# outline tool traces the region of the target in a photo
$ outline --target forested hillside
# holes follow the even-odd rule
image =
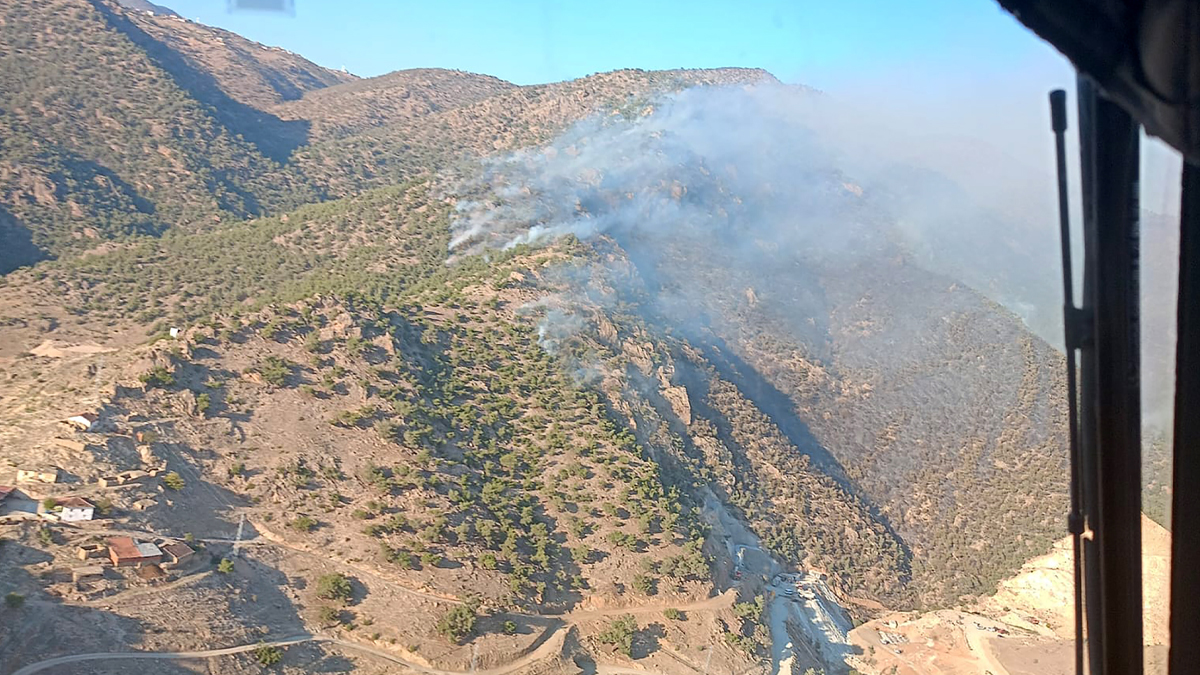
[[[14,232],[25,237],[47,256],[90,247],[106,239],[137,234],[157,234],[170,227],[190,227],[290,207],[316,198],[302,180],[280,172],[280,166],[224,125],[212,108],[201,103],[149,54],[128,38],[128,21],[118,8],[75,0],[54,0],[40,3],[4,2],[0,33],[0,99],[2,203]],[[6,257],[6,269],[28,261]]]
[[[803,116],[816,93],[754,69],[618,71],[530,87],[457,70],[417,69],[362,80],[217,29],[100,0],[0,1],[0,380],[0,439],[17,463],[54,464],[70,478],[47,495],[79,491],[103,502],[117,527],[203,544],[207,578],[190,592],[220,643],[323,631],[371,644],[406,662],[466,672],[483,644],[485,665],[536,661],[552,651],[582,673],[604,659],[646,658],[663,673],[707,662],[741,673],[769,655],[765,583],[778,570],[812,571],[861,617],[880,610],[954,606],[986,593],[1061,535],[1065,502],[1064,416],[1060,355],[1011,312],[931,258],[944,249],[914,239],[895,183],[861,184]],[[75,629],[100,652],[136,633],[139,648],[197,646],[195,633],[140,614],[138,631],[68,628],[39,613],[58,646]],[[79,533],[62,527],[43,535],[28,527],[14,534],[23,549],[62,563]],[[83,608],[76,591],[29,574],[20,591]],[[56,421],[84,410],[99,411],[98,430],[68,434]],[[145,480],[108,491],[109,477],[143,471]],[[758,570],[742,577],[743,554],[761,544]],[[227,548],[244,525],[252,541],[239,555]],[[3,632],[0,647],[28,642]]]

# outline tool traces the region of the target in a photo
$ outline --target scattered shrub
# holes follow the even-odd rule
[[[172,471],[164,475],[163,480],[165,487],[174,491],[180,491],[185,487],[186,483],[180,474],[174,471]]]
[[[336,600],[344,602],[350,600],[353,592],[351,583],[349,578],[340,573],[332,573],[320,576],[317,585],[317,595],[322,598],[332,600]]]
[[[626,614],[612,621],[609,625],[598,637],[601,643],[617,646],[618,651],[626,656],[631,656],[633,639],[637,629],[637,622],[633,615]]]
[[[477,619],[476,613],[470,606],[460,605],[453,608],[446,614],[441,617],[437,623],[437,631],[455,645],[461,643],[474,629]]]
[[[261,665],[265,667],[277,664],[282,660],[282,653],[281,649],[275,646],[262,644],[253,651],[255,660]]]
[[[165,388],[173,385],[175,381],[173,376],[169,370],[163,366],[157,366],[149,371],[140,375],[139,380],[148,387],[152,388],[156,387]]]
[[[317,527],[318,521],[310,516],[302,515],[292,520],[288,525],[292,528],[302,532],[310,532]]]
[[[197,396],[196,402],[197,404],[197,411],[202,415],[206,415],[210,409],[212,404],[210,395],[206,391]]]

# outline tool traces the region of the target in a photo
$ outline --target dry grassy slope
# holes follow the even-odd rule
[[[147,414],[183,405],[193,398],[181,389],[210,393],[213,419],[176,422],[173,438],[192,448],[204,474],[223,487],[262,506],[250,509],[253,518],[287,537],[343,560],[363,560],[404,579],[405,583],[455,597],[475,592],[495,603],[525,602],[530,595],[548,607],[571,605],[586,593],[615,597],[630,588],[642,558],[657,561],[686,554],[676,529],[684,525],[655,494],[653,465],[611,444],[600,411],[557,381],[529,334],[495,327],[498,317],[474,300],[451,307],[429,303],[408,316],[350,313],[336,303],[282,312],[277,321],[250,322],[258,327],[199,341],[192,358],[175,363],[176,386],[127,404]],[[476,503],[493,482],[514,500],[509,516],[526,538],[540,521],[554,539],[545,561],[538,562],[539,543],[525,540],[507,555],[496,504]],[[283,386],[273,387],[251,373],[273,356],[296,362]],[[417,570],[407,570],[382,558],[381,543],[412,554]],[[311,535],[288,531],[287,520],[298,514],[308,514],[322,523]],[[550,584],[542,593],[511,584],[522,565],[533,565],[531,584]],[[639,540],[630,550],[614,544],[608,537],[620,530]],[[502,560],[499,572],[479,567],[489,548]],[[587,562],[577,562],[567,548],[590,546]],[[421,551],[445,557],[443,564],[418,563]],[[602,514],[601,508],[621,509],[627,525]],[[679,588],[704,595],[703,588],[683,577]],[[639,532],[636,514],[651,513],[649,529]],[[244,464],[246,478],[227,476],[234,464]],[[371,476],[371,467],[380,467],[392,480]],[[458,492],[465,486],[475,497],[463,502]],[[493,342],[483,336],[490,330],[504,336]],[[576,574],[589,590],[571,585]],[[497,533],[483,533],[483,523],[496,527]],[[697,581],[708,580],[703,564]]]
[[[234,308],[253,309],[272,302],[291,302],[321,293],[343,294],[351,292],[382,299],[414,284],[442,285],[452,273],[444,264],[447,238],[446,207],[431,194],[432,187],[426,182],[378,189],[343,200],[307,206],[282,216],[234,223],[198,232],[175,233],[130,244],[101,246],[79,258],[10,273],[0,283],[8,292],[0,294],[0,323],[6,339],[0,342],[0,359],[15,357],[35,347],[48,337],[64,341],[127,345],[165,331],[169,321],[183,324]]]
[[[537,343],[531,320],[513,314],[541,291],[517,278],[531,279],[562,254],[551,251],[498,260],[494,268],[468,268],[451,282],[416,291],[403,306],[385,312],[363,300],[339,301],[327,297],[192,327],[182,339],[102,353],[55,348],[3,361],[5,441],[17,461],[54,461],[82,481],[90,497],[111,496],[122,524],[177,535],[230,537],[241,513],[279,545],[252,549],[256,567],[189,598],[208,625],[222,626],[208,637],[227,645],[256,623],[320,628],[314,576],[332,570],[355,576],[365,596],[345,616],[373,617],[374,630],[450,669],[466,670],[471,648],[448,649],[431,628],[448,606],[435,598],[479,594],[490,609],[537,605],[542,612],[581,607],[651,606],[639,623],[659,637],[638,648],[656,652],[650,662],[665,673],[677,667],[668,649],[697,664],[708,656],[699,647],[718,641],[713,663],[738,671],[749,665],[745,653],[724,644],[723,635],[742,623],[728,612],[690,611],[685,622],[666,622],[660,609],[706,596],[714,584],[696,546],[696,514],[666,484],[670,480],[599,400],[572,387]],[[111,495],[87,480],[149,463],[163,463],[186,478],[183,491],[163,491],[155,481]],[[107,431],[93,435],[84,454],[55,449],[56,419],[94,404],[103,411]],[[482,662],[503,663],[538,636],[537,622],[514,615],[522,629],[514,639],[500,635],[502,616],[480,623]],[[151,614],[115,608],[114,618],[163,633],[154,641],[86,635],[99,649],[197,642],[158,627]],[[602,615],[575,628],[576,655],[592,660],[621,660],[593,637],[607,625]],[[169,386],[145,386],[137,379],[159,365],[173,376]],[[141,456],[129,436],[137,430],[157,434]],[[19,587],[34,598],[53,589],[28,579]],[[317,522],[309,533],[288,525],[302,515]],[[236,598],[228,615],[217,612],[222,597]],[[42,551],[31,531],[21,540]],[[71,550],[48,549],[64,561]]]
[[[3,67],[0,125],[0,231],[7,242],[0,258],[0,274],[49,256],[74,254],[107,240],[233,218],[285,212],[298,205],[386,186],[451,165],[466,154],[477,156],[536,142],[595,112],[624,105],[655,92],[691,85],[757,81],[771,77],[766,72],[739,69],[658,72],[618,71],[571,82],[518,88],[491,77],[436,70],[403,71],[363,82],[221,30],[170,17],[123,9],[109,0],[52,0],[38,3],[5,2],[0,37],[0,63]]]
[[[370,128],[418,118],[449,109],[470,104],[516,87],[495,77],[441,69],[429,68],[397,71],[373,78],[347,82],[334,86],[309,92],[297,100],[291,100],[272,109],[274,113],[286,119],[300,119],[310,121],[312,125],[310,132],[314,142],[362,132]]]
[[[234,33],[186,20],[177,16],[150,15],[131,11],[130,16],[135,24],[156,40],[184,57],[190,64],[210,77],[233,100],[263,110],[282,103],[299,99],[308,92],[355,81],[356,77],[350,74],[321,67],[294,53],[248,40]]]

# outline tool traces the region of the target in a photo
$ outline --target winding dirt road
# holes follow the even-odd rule
[[[333,644],[344,648],[378,657],[428,675],[470,675],[464,672],[436,669],[406,660],[391,652],[354,642],[326,636],[302,634],[273,641],[202,651],[176,652],[101,652],[70,655],[53,658],[24,666],[10,675],[30,675],[63,664],[97,660],[156,659],[180,660],[208,658],[249,652],[264,644],[279,647],[309,642]],[[721,595],[692,603],[672,604],[664,603],[628,608],[613,608],[571,613],[559,616],[564,621],[537,648],[507,664],[493,668],[473,671],[477,675],[506,675],[550,656],[560,650],[571,624],[616,615],[658,613],[669,607],[674,607],[682,611],[700,611],[721,609],[732,605],[735,596],[731,591]],[[614,666],[598,666],[598,673],[636,672],[644,675],[647,671],[624,669]]]
[[[442,670],[411,662],[392,652],[346,640],[305,633],[282,639],[212,650],[169,652],[92,652],[51,658],[19,668],[10,675],[33,675],[56,665],[71,663],[125,659],[192,659],[233,655],[255,650],[260,646],[285,646],[306,643],[332,644],[380,658],[427,675],[471,675],[457,670]],[[713,611],[732,607],[737,591],[729,590],[720,595],[689,603],[660,602],[629,607],[586,610],[554,615],[522,615],[544,619],[556,619],[561,622],[535,649],[499,667],[472,671],[475,675],[507,675],[560,651],[571,627],[581,622],[598,620],[610,616],[659,614],[669,607],[683,611]],[[412,589],[369,569],[347,564],[357,573],[376,579],[395,589],[439,602],[462,604],[459,600]],[[319,554],[272,536],[263,528],[256,527],[260,536],[249,540],[242,540],[241,544],[265,544],[311,556]],[[655,675],[649,671],[598,664],[598,674],[637,673],[641,675]],[[119,599],[123,600],[145,591],[135,591],[99,599],[90,604],[109,604]],[[174,581],[174,585],[191,584],[210,575],[207,571]],[[157,537],[155,533],[130,530],[127,534],[138,537]]]
[[[90,653],[62,656],[27,665],[13,672],[12,675],[30,675],[55,666],[78,662],[98,660],[163,659],[173,660],[206,658],[243,653],[256,649],[264,644],[270,646],[285,646],[307,642],[318,639],[311,635],[299,635],[291,637],[267,642],[219,649],[190,652],[132,652]]]
[[[53,658],[27,665],[15,671],[11,675],[31,675],[53,667],[71,663],[100,660],[180,660],[209,658],[250,652],[264,645],[281,647],[310,642],[332,644],[351,650],[371,655],[403,666],[411,670],[429,675],[470,675],[456,671],[439,670],[408,661],[390,652],[365,645],[331,637],[305,634],[271,641],[211,650],[183,652],[108,652],[77,654]],[[544,656],[544,649],[561,648],[561,636],[553,636],[538,649],[525,656],[499,668],[474,671],[475,675],[503,675],[523,667]]]

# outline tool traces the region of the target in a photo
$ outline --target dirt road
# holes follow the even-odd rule
[[[58,657],[27,665],[15,671],[11,675],[31,675],[53,667],[73,663],[102,660],[178,660],[199,659],[230,655],[253,651],[263,645],[281,647],[310,642],[331,644],[354,651],[371,655],[403,666],[412,671],[433,675],[470,675],[462,672],[436,669],[411,662],[391,652],[355,642],[324,636],[303,634],[277,640],[203,651],[177,652],[105,652],[80,654]],[[561,649],[565,631],[561,630],[532,652],[507,664],[496,668],[471,671],[476,675],[505,675],[525,667]]]
[[[200,659],[249,652],[264,644],[271,646],[285,646],[309,642],[326,643],[375,656],[403,666],[411,670],[429,675],[469,675],[458,671],[442,670],[411,662],[391,652],[355,642],[324,636],[305,634],[272,641],[203,651],[181,652],[107,652],[79,654],[58,657],[27,665],[15,671],[12,675],[30,675],[58,665],[95,660],[154,659]],[[560,651],[571,624],[615,615],[657,613],[669,607],[674,607],[683,611],[700,611],[721,609],[732,605],[736,594],[728,593],[693,603],[676,604],[664,603],[631,608],[616,608],[573,613],[560,616],[565,622],[554,630],[538,647],[512,662],[494,668],[472,671],[477,675],[507,675]],[[598,673],[616,674],[630,672],[646,675],[647,671],[625,669],[614,666],[598,666]]]
[[[315,640],[313,635],[300,635],[262,643],[194,652],[135,652],[89,653],[58,657],[27,665],[12,673],[12,675],[31,675],[49,668],[70,663],[97,660],[166,659],[173,660],[207,658],[242,653],[254,650],[264,644],[271,646],[284,646],[303,643]]]
[[[1008,671],[995,657],[988,644],[988,640],[983,631],[971,625],[965,625],[963,629],[969,649],[983,661],[988,671],[993,675],[1009,675]]]

